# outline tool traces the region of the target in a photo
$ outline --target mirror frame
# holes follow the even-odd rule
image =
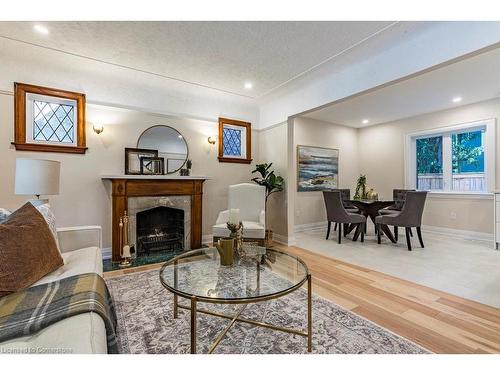
[[[164,165],[165,171],[164,175],[174,174],[174,173],[178,172],[184,167],[186,163],[189,158],[189,148],[188,144],[184,135],[175,128],[173,127],[168,125],[158,124],[159,125],[154,125],[147,128],[143,131],[141,133],[138,138],[136,147],[139,148],[139,143],[142,136],[149,130],[156,127],[164,127],[172,129],[176,132],[181,135],[185,143],[187,152],[186,153],[186,158],[184,162],[179,168],[174,171],[168,173],[168,169],[167,160],[164,161]],[[160,150],[156,150],[159,152],[160,154]]]

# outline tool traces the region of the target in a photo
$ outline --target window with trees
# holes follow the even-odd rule
[[[442,192],[479,193],[490,192],[494,187],[494,156],[495,138],[494,119],[481,122],[477,122],[408,135],[408,149],[410,153],[408,158],[407,185],[415,189]]]

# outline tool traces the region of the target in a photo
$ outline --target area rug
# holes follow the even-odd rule
[[[173,295],[162,286],[159,279],[159,270],[151,270],[117,277],[106,280],[114,301],[118,320],[117,334],[121,353],[182,354],[190,352],[190,312],[179,308],[179,318],[173,319]],[[313,354],[351,354],[360,353],[415,354],[428,353],[425,349],[321,297],[313,295]],[[214,353],[251,354],[290,354],[307,353],[305,337],[285,333],[240,322],[236,322],[217,348]],[[307,291],[301,289],[278,299],[248,305],[241,316],[246,318],[297,329],[305,330],[307,323]],[[229,320],[199,313],[197,323],[197,353],[206,353],[217,336],[228,324]],[[197,307],[214,311],[233,314],[238,310],[238,306],[199,303]],[[179,298],[179,302],[189,306],[189,301]]]

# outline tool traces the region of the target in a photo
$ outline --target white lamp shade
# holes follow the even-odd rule
[[[60,162],[56,161],[18,158],[16,161],[15,194],[20,195],[55,195],[59,194],[60,168]]]

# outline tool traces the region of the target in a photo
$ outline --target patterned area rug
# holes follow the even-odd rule
[[[181,354],[190,352],[190,312],[179,308],[179,319],[173,319],[173,295],[160,285],[158,269],[144,272],[131,274],[109,279],[107,283],[114,300],[118,319],[118,327],[117,331],[121,353]],[[427,353],[421,347],[374,324],[314,294],[313,299],[313,353],[342,353],[346,354],[363,353],[412,354]],[[236,322],[217,348],[215,353],[254,354],[276,353],[285,354],[306,353],[306,338],[248,324]],[[287,327],[305,330],[307,322],[307,291],[301,289],[278,299],[248,305],[241,316],[247,318]],[[206,353],[216,337],[228,324],[229,320],[198,313],[198,353]],[[198,303],[199,308],[226,313],[234,315],[240,307],[236,306]],[[189,306],[189,301],[179,298],[179,302]]]

